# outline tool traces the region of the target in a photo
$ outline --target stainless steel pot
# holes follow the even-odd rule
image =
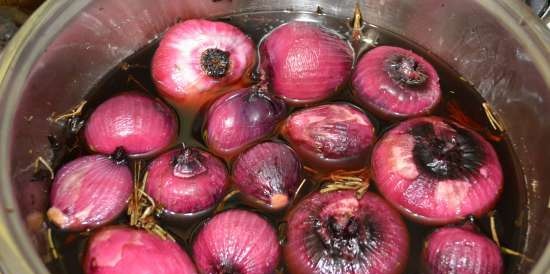
[[[39,256],[43,255],[44,239],[41,217],[47,203],[46,188],[38,183],[29,184],[33,171],[32,162],[40,155],[47,161],[52,154],[46,137],[51,129],[48,119],[52,114],[65,111],[82,99],[90,88],[108,71],[126,57],[145,45],[178,19],[219,15],[238,12],[279,10],[313,12],[320,6],[326,14],[339,17],[350,17],[356,0],[283,0],[279,1],[257,0],[116,0],[56,0],[47,2],[30,18],[4,52],[0,66],[0,227],[0,273],[13,274],[48,273]],[[461,73],[492,106],[505,125],[524,177],[519,188],[525,190],[519,202],[525,205],[518,213],[517,226],[520,251],[537,262],[531,263],[523,258],[515,259],[508,273],[548,273],[550,266],[550,171],[547,158],[550,153],[550,72],[550,34],[519,0],[488,1],[484,0],[361,0],[361,6],[366,20],[404,36],[429,49]]]

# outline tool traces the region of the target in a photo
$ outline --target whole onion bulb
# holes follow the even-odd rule
[[[236,186],[248,199],[261,206],[269,209],[276,210],[284,208],[294,196],[296,190],[300,182],[301,174],[301,165],[294,151],[286,145],[273,142],[265,142],[254,146],[237,157],[233,165],[232,177]]]
[[[218,214],[206,223],[197,236],[193,245],[193,258],[200,273],[235,273],[258,274],[269,274],[274,273],[279,261],[281,251],[274,228],[270,224],[257,214],[243,210],[230,210],[222,213]]]
[[[130,92],[125,92],[111,98],[99,105],[91,115],[86,124],[84,133],[86,141],[91,150],[97,152],[104,154],[110,154],[114,152],[117,147],[123,147],[130,157],[138,157],[153,154],[160,151],[168,146],[176,139],[178,132],[178,122],[177,117],[173,110],[161,101],[149,97],[134,91]]]
[[[85,274],[119,274],[123,273],[134,274],[193,274],[197,273],[193,263],[185,251],[180,248],[177,243],[170,240],[164,240],[155,235],[145,231],[131,228],[121,227],[107,227],[96,233],[90,238],[83,264]]]
[[[379,196],[368,192],[358,199],[354,191],[334,191],[325,193],[313,193],[300,202],[288,215],[287,242],[283,249],[284,257],[289,273],[320,273],[324,274],[341,273],[368,274],[374,273],[381,274],[395,274],[402,273],[405,268],[408,256],[409,242],[407,229],[399,214]]]
[[[438,229],[429,236],[426,241],[423,252],[424,265],[429,274],[445,274],[449,273],[462,274],[499,274],[503,273],[503,261],[499,249],[496,244],[486,237],[476,232],[469,226],[463,227],[446,227]]]
[[[408,120],[399,124],[387,132],[377,143],[373,151],[371,163],[374,181],[384,197],[405,215],[418,222],[432,224],[446,224],[456,222],[470,215],[481,216],[488,212],[497,202],[503,187],[503,178],[502,169],[497,155],[493,147],[477,133],[458,124],[438,117],[422,117]]]
[[[209,109],[207,113],[204,128],[204,140],[211,152],[225,157],[229,157],[234,155],[241,151],[251,144],[272,134],[277,125],[286,115],[286,107],[283,101],[277,98],[271,94],[260,91],[254,88],[248,88],[232,92],[217,99]]]
[[[189,214],[196,213],[213,208],[223,196],[229,184],[229,177],[225,166],[223,162],[209,153],[196,148],[186,147],[167,152],[155,159],[148,167],[148,174],[146,182],[146,192],[158,203],[166,210],[171,213],[182,214]]]
[[[318,24],[302,22],[290,22],[277,28],[270,33],[262,43],[260,48],[262,57],[261,64],[269,79],[275,94],[294,104],[304,104],[321,101],[334,95],[349,77],[353,62],[353,52],[350,46],[334,33]]]
[[[431,64],[421,57],[411,51],[396,47],[386,46],[381,46],[368,51],[359,61],[354,72],[352,81],[356,98],[367,108],[379,116],[389,119],[396,118],[405,118],[413,116],[418,116],[429,113],[440,101],[441,93],[438,74]]]
[[[249,76],[256,61],[255,47],[251,39],[237,28],[224,22],[217,22],[200,19],[191,19],[172,26],[164,35],[154,55],[152,62],[152,76],[155,84],[160,93],[178,105],[187,108],[199,108],[205,102],[222,92],[241,87],[249,82]]]
[[[122,153],[119,149],[116,156],[91,155],[78,158],[66,164],[56,173],[50,195],[51,207],[47,212],[48,218],[56,225],[62,229],[77,231],[94,228],[105,224],[114,219],[124,211],[133,188],[132,174],[125,161],[122,157]]]

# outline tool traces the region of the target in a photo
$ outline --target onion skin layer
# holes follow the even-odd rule
[[[428,236],[423,252],[424,266],[428,274],[445,274],[449,273],[460,274],[499,274],[503,273],[503,263],[500,251],[494,242],[469,228],[455,227],[445,227],[437,230]]]
[[[157,99],[154,99],[135,91],[120,94],[112,97],[98,106],[87,121],[84,131],[84,136],[89,147],[92,151],[104,154],[111,154],[115,152],[116,148],[123,147],[130,157],[139,157],[152,155],[164,149],[174,142],[178,133],[178,119],[174,111],[161,101]]]
[[[227,91],[234,90],[249,85],[251,81],[249,77],[256,62],[256,56],[255,47],[252,40],[236,27],[223,22],[217,22],[200,19],[190,19],[172,26],[164,35],[154,55],[152,62],[152,75],[154,83],[161,94],[169,101],[182,108],[198,109],[206,102],[213,99]],[[201,67],[201,56],[208,49],[216,49],[227,52],[229,56],[229,67],[227,72],[223,77],[215,78],[208,76]]]
[[[113,162],[109,157],[101,155],[92,155],[78,158],[64,165],[56,174],[52,187],[50,197],[52,205],[47,214],[49,219],[56,225],[62,229],[78,231],[95,228],[111,221],[124,211],[133,188],[132,175],[130,170],[126,165]]]
[[[395,274],[403,272],[407,263],[409,248],[409,239],[407,229],[399,214],[380,197],[375,194],[366,192],[361,199],[356,198],[354,191],[334,191],[332,192],[311,194],[294,207],[287,217],[287,239],[283,252],[288,271],[293,274],[320,273],[326,274],[339,273],[366,274]],[[345,230],[334,229],[347,222]],[[329,241],[324,239],[328,233]],[[350,230],[359,231],[353,234]],[[353,220],[353,226],[348,225]],[[329,236],[333,233],[337,236]]]
[[[196,274],[197,272],[193,263],[187,254],[174,242],[170,240],[164,240],[155,235],[143,230],[123,227],[108,227],[101,230],[92,236],[89,242],[83,266],[86,274],[118,274],[122,273],[141,274]]]
[[[275,29],[269,34],[260,46],[261,64],[275,94],[291,104],[302,105],[322,101],[334,95],[350,76],[353,62],[353,51],[350,46],[335,34],[317,24],[302,22],[290,22]]]
[[[193,258],[200,273],[231,273],[254,274],[269,274],[274,273],[280,259],[281,248],[278,242],[275,230],[269,223],[257,214],[244,210],[234,209],[216,215],[204,225],[195,239],[193,246]]]

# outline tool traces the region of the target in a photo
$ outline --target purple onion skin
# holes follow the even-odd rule
[[[405,215],[415,221],[422,223],[436,225],[452,223],[463,219],[470,215],[480,217],[493,208],[499,197],[503,187],[502,169],[497,155],[493,147],[477,133],[455,123],[436,117],[423,117],[408,120],[399,124],[387,132],[377,143],[373,151],[371,164],[374,181],[382,195]]]
[[[243,210],[234,209],[218,214],[205,224],[197,236],[193,245],[193,258],[200,273],[230,273],[253,274],[269,274],[274,273],[280,259],[281,248],[278,242],[275,230],[270,224],[257,214]]]
[[[51,189],[51,207],[47,212],[48,218],[56,225],[62,229],[76,231],[95,228],[111,221],[124,211],[133,188],[132,173],[126,164],[118,164],[107,156],[99,155],[92,155],[78,158],[64,165],[57,173]]]
[[[409,244],[408,232],[399,214],[376,194],[368,193],[358,200],[353,191],[336,191],[325,193],[313,193],[300,202],[287,216],[288,225],[286,245],[282,248],[288,272],[294,274],[313,273],[394,274],[402,273],[407,263]]]
[[[170,240],[164,240],[155,235],[145,231],[131,228],[121,227],[108,227],[102,229],[91,237],[84,260],[84,270],[86,274],[118,274],[122,273],[143,274],[193,274],[197,273],[194,265],[189,256],[174,242]]]
[[[222,157],[229,158],[235,155],[250,145],[272,134],[277,125],[286,115],[287,108],[283,101],[268,93],[256,91],[252,88],[249,88],[229,93],[216,100],[207,112],[204,128],[204,138],[207,145],[211,152]]]
[[[234,163],[232,174],[233,180],[237,188],[251,200],[261,207],[271,210],[279,210],[285,208],[293,197],[301,179],[301,165],[294,151],[286,145],[273,142],[265,142],[254,146],[237,157]]]
[[[396,47],[386,46],[381,46],[368,51],[357,63],[352,79],[354,94],[361,104],[379,117],[387,119],[400,119],[428,114],[440,101],[441,93],[438,74],[434,68],[424,59],[411,51]],[[390,65],[393,59],[405,57],[411,63],[396,63]],[[392,70],[392,66],[399,70]]]
[[[283,124],[281,131],[284,138],[297,153],[306,165],[315,168],[324,170],[351,169],[359,169],[365,165],[375,139],[375,128],[367,116],[358,108],[348,103],[332,103],[298,111],[290,115]]]
[[[290,22],[279,27],[272,31],[263,42],[260,47],[263,69],[267,74],[274,92],[291,104],[300,105],[322,101],[334,95],[349,77],[353,62],[353,52],[350,46],[332,32],[316,24],[303,22]]]
[[[495,243],[486,237],[474,231],[468,227],[445,227],[437,230],[428,236],[423,252],[424,265],[428,274],[445,274],[449,273],[460,274],[499,274],[503,273],[503,261],[499,250]]]
[[[146,192],[167,211],[178,214],[188,214],[195,213],[213,208],[223,196],[230,182],[226,168],[223,162],[209,153],[196,148],[185,148],[183,149],[177,149],[164,153],[153,161],[148,168],[148,174],[146,184]]]
[[[178,121],[175,112],[160,100],[151,98],[134,91],[130,92],[125,92],[109,99],[98,106],[87,121],[84,133],[87,144],[92,151],[104,154],[112,154],[116,148],[122,146],[130,157],[136,157],[147,156],[158,152],[166,148],[176,139],[178,132]]]

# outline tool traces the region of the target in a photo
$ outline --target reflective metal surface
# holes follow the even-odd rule
[[[67,110],[81,100],[88,90],[108,71],[129,55],[155,38],[170,25],[180,19],[228,14],[233,12],[279,10],[315,12],[320,5],[326,14],[341,17],[351,17],[356,0],[299,0],[268,1],[264,0],[223,0],[219,1],[173,0],[95,0],[57,0],[48,2],[33,15],[4,52],[0,68],[0,202],[3,206],[0,210],[0,259],[7,274],[48,273],[39,257],[45,250],[43,228],[36,220],[47,205],[46,189],[43,185],[31,183],[32,163],[37,156],[51,157],[47,136],[49,132],[48,117]],[[511,0],[494,1],[412,0],[368,0],[360,2],[366,21],[402,35],[429,49],[457,70],[476,87],[504,122],[525,177],[526,197],[518,228],[523,236],[521,252],[538,261],[535,265],[518,258],[511,273],[544,273],[550,266],[549,230],[550,226],[550,170],[547,159],[550,149],[546,143],[550,138],[550,33],[521,1]]]

